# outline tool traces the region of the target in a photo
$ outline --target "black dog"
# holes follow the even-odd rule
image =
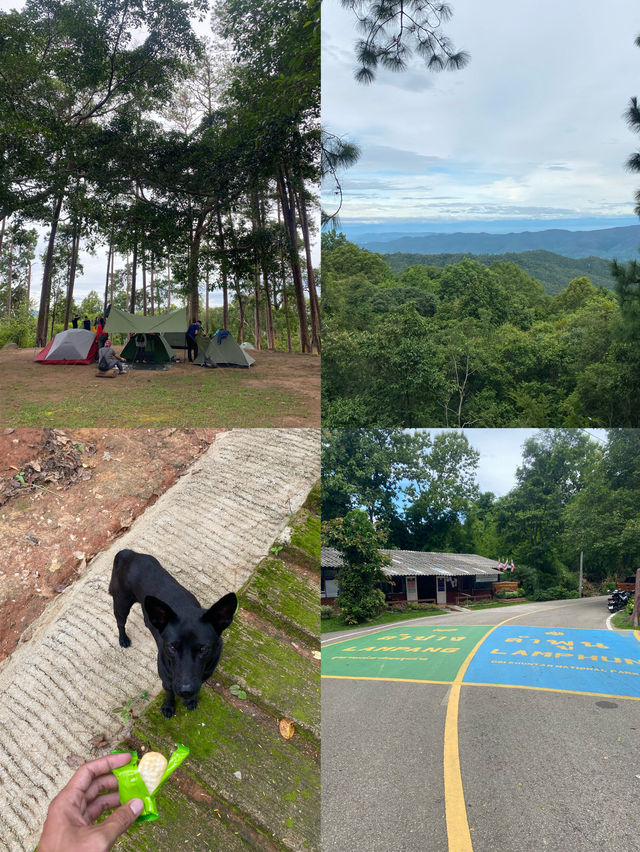
[[[174,579],[153,556],[122,549],[115,557],[109,591],[113,599],[115,616],[119,632],[119,642],[122,647],[130,647],[131,641],[124,630],[129,612],[136,601],[141,604],[145,623],[153,635],[158,647],[158,672],[166,693],[161,713],[168,719],[175,713],[175,696],[182,698],[187,709],[192,710],[197,706],[197,699],[202,683],[210,677],[219,661],[223,643],[220,634],[232,623],[238,604],[236,595],[232,592],[224,596],[208,610],[203,609],[196,598]]]

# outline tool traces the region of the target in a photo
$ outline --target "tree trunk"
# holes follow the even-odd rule
[[[30,295],[31,285],[32,265],[32,261],[28,259],[28,265],[27,288],[27,298],[26,302],[27,306],[27,311],[30,311]]]
[[[206,275],[206,284],[205,307],[205,330],[208,335],[209,332],[209,294],[210,272],[207,266]]]
[[[154,284],[154,266],[153,259],[152,257],[150,267],[150,286],[151,316],[155,315],[155,307]]]
[[[114,289],[115,265],[115,246],[112,251],[111,270],[111,274],[110,293],[109,304],[113,305]]]
[[[66,299],[64,326],[64,330],[68,329],[75,282],[79,249],[80,228],[79,224],[76,224],[72,236],[72,248]]]
[[[188,322],[191,323],[197,319],[199,304],[198,281],[198,270],[201,240],[205,229],[204,224],[206,219],[207,213],[201,212],[198,218],[195,230],[193,234],[190,249],[187,280],[188,288]]]
[[[48,311],[51,292],[51,277],[53,257],[56,234],[64,198],[62,194],[56,201],[54,209],[43,274],[38,320],[36,335],[36,346],[42,346],[46,345],[47,339],[47,331]]]
[[[256,264],[254,268],[254,344],[257,350],[261,350],[261,334],[260,311],[260,271]]]
[[[3,243],[5,230],[6,220],[6,216],[4,216],[0,222],[0,254],[2,251]]]
[[[143,315],[147,316],[147,296],[146,273],[146,253],[143,246],[142,251],[142,293],[143,311]]]
[[[12,234],[9,244],[9,254],[8,277],[7,300],[7,317],[10,317],[12,304],[12,289],[13,267],[13,247],[14,243]]]
[[[106,313],[108,303],[109,291],[109,278],[112,259],[113,245],[110,241],[109,245],[107,262],[106,273],[105,286],[104,303],[103,312]]]
[[[267,337],[267,346],[270,351],[274,351],[276,347],[275,344],[275,337],[272,306],[268,275],[266,271],[263,268],[263,280],[265,296],[265,329]]]
[[[291,353],[292,349],[290,325],[288,306],[288,302],[286,286],[286,275],[284,257],[282,246],[280,243],[280,260],[282,284],[282,297],[285,316],[285,320],[287,339],[287,344],[288,352]],[[278,201],[277,210],[278,222],[280,225],[280,204]]]
[[[125,268],[126,272],[126,290],[125,311],[127,306],[130,302],[130,283],[131,269],[129,257],[129,252],[127,248],[126,257],[126,264]]]
[[[171,308],[171,279],[170,275],[171,271],[170,262],[170,257],[168,254],[167,261],[167,312],[170,312]]]
[[[299,213],[303,236],[305,249],[310,310],[312,337],[312,346],[318,354],[321,352],[321,325],[320,306],[316,288],[312,261],[308,221],[305,198],[303,196],[301,191],[297,194],[297,208]]]
[[[130,312],[135,314],[136,302],[136,285],[137,263],[137,252],[138,248],[137,237],[134,242],[132,261],[131,280],[130,307]]]
[[[228,279],[226,259],[224,256],[225,246],[224,235],[221,215],[219,206],[216,206],[216,216],[218,228],[219,240],[219,245],[221,256],[221,270],[223,298],[223,321],[222,325],[223,329],[228,330],[229,324],[228,299]]]
[[[311,351],[307,325],[306,307],[297,241],[298,239],[294,204],[292,191],[286,167],[278,167],[278,184],[282,206],[283,218],[289,239],[289,260],[293,278],[299,324],[299,335],[301,350],[304,353]]]
[[[235,285],[236,295],[239,311],[239,324],[237,337],[239,342],[241,343],[245,342],[245,315],[244,306],[238,280],[235,277]]]

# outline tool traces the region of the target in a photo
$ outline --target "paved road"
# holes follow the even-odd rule
[[[639,836],[640,754],[636,746],[640,724],[640,645],[633,636],[606,629],[606,597],[461,613],[413,621],[371,632],[359,631],[327,637],[323,657],[323,678],[323,851],[384,852],[526,852],[537,850],[636,850]]]

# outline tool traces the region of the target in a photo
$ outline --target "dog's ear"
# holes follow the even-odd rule
[[[144,598],[144,610],[148,616],[150,622],[157,629],[162,632],[169,622],[177,620],[177,616],[170,606],[153,596],[149,595]]]
[[[202,620],[211,624],[219,635],[231,624],[238,607],[238,601],[236,596],[233,592],[224,596],[215,604],[202,616]]]

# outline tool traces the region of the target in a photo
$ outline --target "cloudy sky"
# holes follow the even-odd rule
[[[360,163],[344,174],[345,200],[341,217],[372,222],[403,219],[443,221],[519,218],[542,219],[633,216],[634,196],[640,177],[626,172],[623,164],[640,141],[627,127],[623,116],[631,95],[640,95],[640,49],[633,44],[640,30],[637,2],[619,0],[605,6],[595,0],[483,0],[451,0],[453,19],[443,28],[456,47],[472,54],[470,63],[463,71],[428,73],[417,58],[406,73],[379,72],[372,86],[355,83],[353,45],[358,35],[351,15],[335,0],[324,0],[322,46],[322,117],[325,128],[362,146]],[[324,204],[329,210],[334,198],[329,191]]]

